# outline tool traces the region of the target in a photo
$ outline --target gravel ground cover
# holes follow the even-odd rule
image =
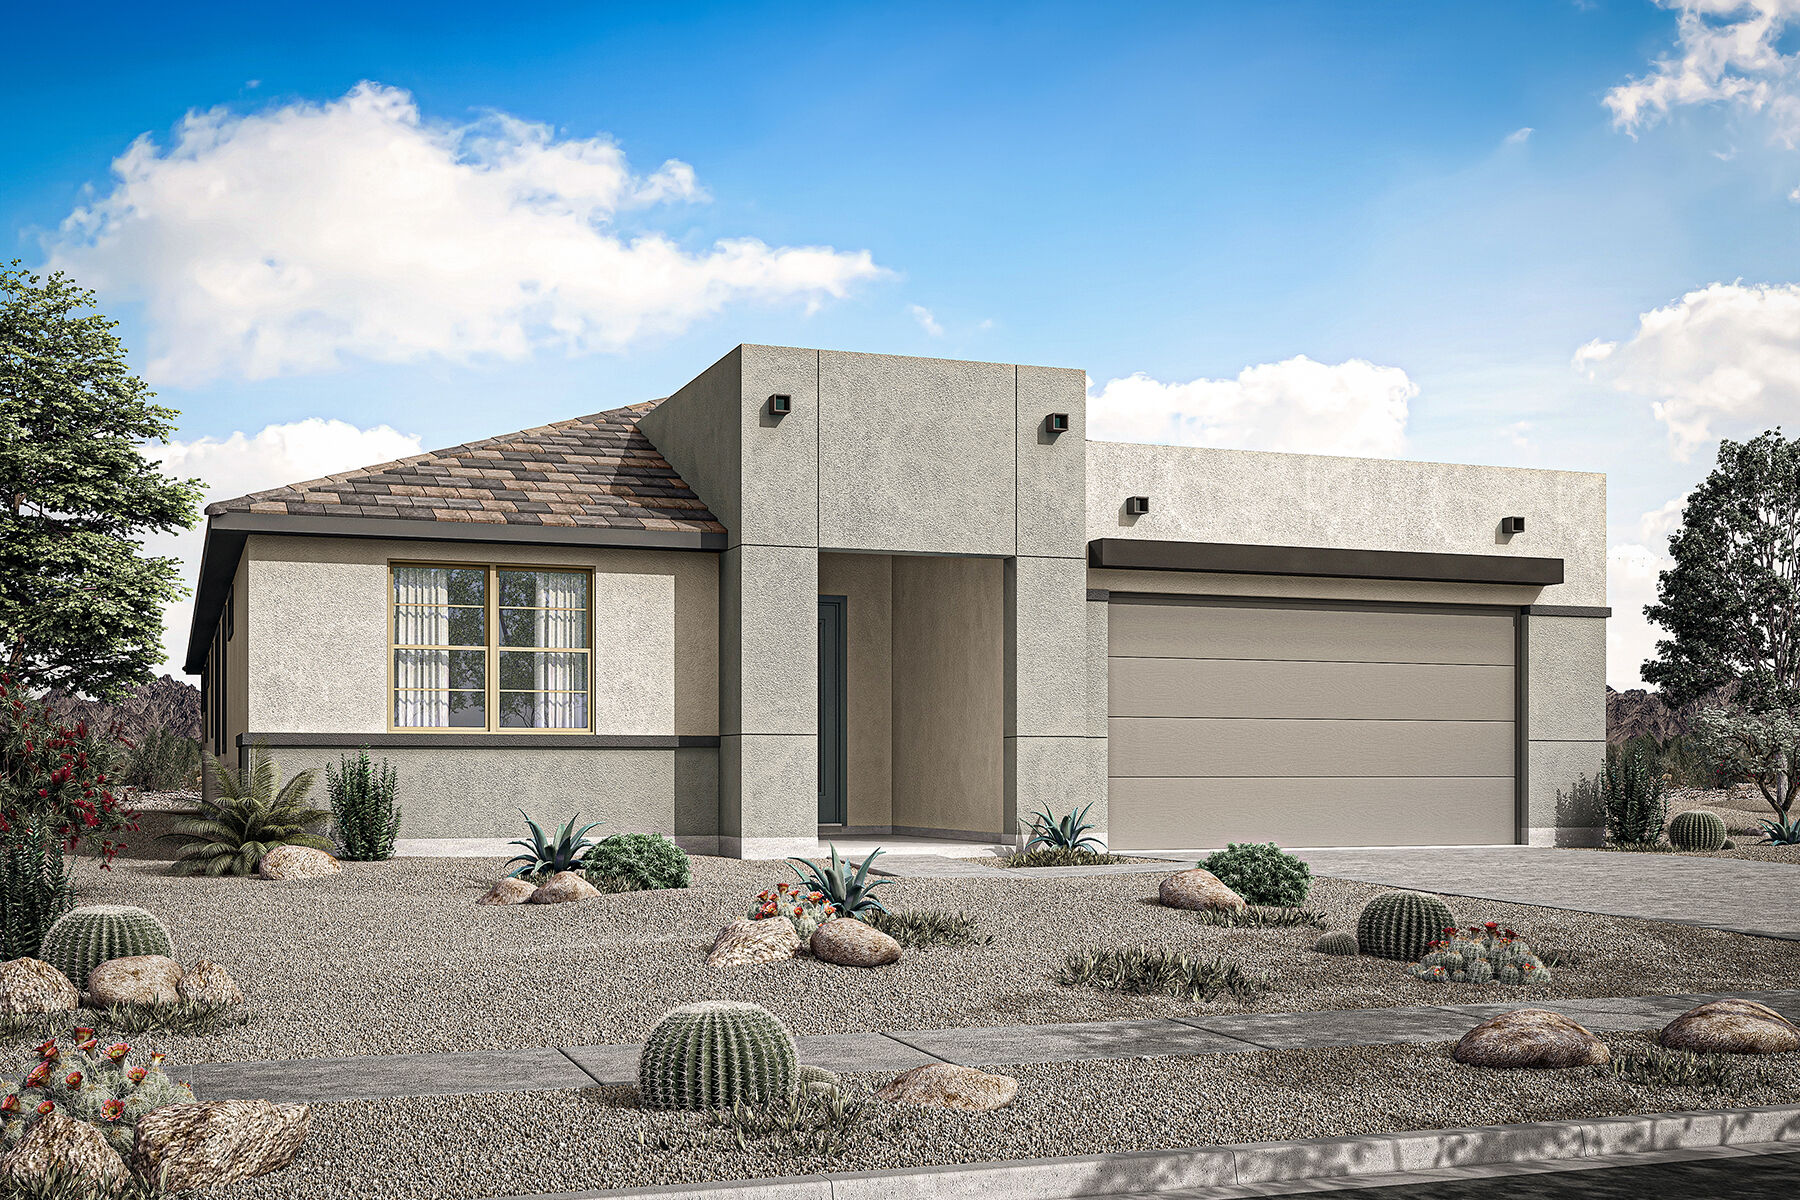
[[[865,1119],[850,1131],[835,1159],[784,1151],[775,1142],[753,1141],[741,1150],[731,1133],[694,1114],[642,1111],[629,1087],[487,1096],[316,1105],[307,1148],[289,1170],[221,1192],[191,1193],[198,1200],[367,1200],[479,1197],[1140,1150],[1690,1109],[1785,1103],[1800,1100],[1800,1054],[1742,1062],[1731,1085],[1721,1090],[1637,1086],[1593,1067],[1561,1071],[1487,1070],[1455,1064],[1443,1044],[1114,1060],[995,1068],[1022,1081],[1015,1103],[991,1114],[920,1109],[866,1099],[887,1076],[846,1075],[846,1093],[866,1100]],[[1642,1034],[1608,1034],[1614,1048],[1646,1042]]]
[[[500,860],[408,858],[373,864],[346,863],[341,876],[298,882],[170,877],[153,864],[119,863],[112,871],[80,870],[81,901],[139,904],[163,918],[184,961],[206,956],[224,966],[244,988],[254,1012],[249,1024],[207,1037],[156,1037],[177,1063],[639,1042],[668,1009],[707,998],[759,1002],[799,1034],[1087,1021],[1228,1011],[1291,1011],[1503,1000],[1786,988],[1800,975],[1800,944],[1686,926],[1448,897],[1451,910],[1464,925],[1491,919],[1526,933],[1542,953],[1580,956],[1580,965],[1558,969],[1551,987],[1532,990],[1420,982],[1395,963],[1315,954],[1315,929],[1234,929],[1203,926],[1194,914],[1156,906],[1157,874],[1044,879],[984,878],[897,881],[880,892],[891,906],[960,910],[979,916],[993,944],[910,951],[895,966],[866,971],[800,960],[724,971],[703,965],[712,938],[761,889],[788,873],[781,864],[696,857],[692,889],[608,895],[579,904],[482,908],[473,902],[499,873]],[[1274,987],[1251,1000],[1187,1001],[1063,986],[1051,978],[1069,949],[1142,944],[1224,959],[1272,977]],[[1375,886],[1323,879],[1307,902],[1335,928],[1350,928]],[[0,1043],[0,1066],[24,1061],[27,1043]]]

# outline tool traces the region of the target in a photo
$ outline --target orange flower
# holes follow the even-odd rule
[[[107,1047],[106,1055],[115,1064],[123,1062],[130,1052],[130,1046],[123,1042],[118,1042]]]
[[[103,1104],[101,1110],[103,1118],[110,1122],[117,1121],[123,1114],[126,1108],[124,1101],[117,1099],[110,1099]]]
[[[54,1103],[49,1100],[44,1100],[37,1105],[35,1110],[38,1116],[43,1116],[48,1115],[55,1107]]]
[[[72,1071],[66,1075],[63,1081],[65,1087],[72,1091],[80,1090],[83,1082],[83,1076],[81,1071]]]
[[[55,1039],[51,1038],[38,1046],[35,1049],[41,1060],[47,1062],[54,1061],[61,1055]]]

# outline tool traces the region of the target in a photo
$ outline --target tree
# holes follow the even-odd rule
[[[1786,440],[1778,427],[1744,443],[1722,440],[1715,469],[1687,500],[1681,529],[1669,541],[1674,565],[1659,576],[1659,602],[1646,607],[1646,616],[1670,634],[1657,647],[1658,657],[1643,664],[1643,679],[1661,688],[1665,702],[1675,707],[1725,690],[1747,712],[1800,712],[1800,440]]]
[[[1768,840],[1781,844],[1800,844],[1800,819],[1791,815],[1795,799],[1796,768],[1800,766],[1800,720],[1786,712],[1747,713],[1728,705],[1716,705],[1701,711],[1692,722],[1691,733],[1704,753],[1726,773],[1751,780],[1774,812],[1774,819],[1758,822]]]
[[[113,323],[95,310],[92,293],[57,273],[43,280],[15,263],[0,272],[0,647],[6,675],[30,692],[56,687],[109,699],[145,679],[162,657],[162,605],[184,593],[176,559],[144,555],[140,537],[192,526],[202,484],[165,477],[141,452],[143,442],[168,439],[176,413],[149,402],[153,395],[130,371]]]

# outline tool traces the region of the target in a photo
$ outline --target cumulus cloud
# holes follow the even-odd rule
[[[1683,106],[1721,104],[1768,117],[1771,135],[1791,148],[1800,142],[1800,55],[1781,53],[1781,40],[1800,13],[1800,0],[1657,0],[1658,4],[1678,13],[1676,45],[1671,52],[1656,59],[1647,73],[1609,90],[1603,98],[1616,126],[1634,135]]]
[[[1642,314],[1635,335],[1621,342],[1592,341],[1575,352],[1574,366],[1588,377],[1653,400],[1654,413],[1667,426],[1674,455],[1685,462],[1695,448],[1719,436],[1742,436],[1792,418],[1800,405],[1800,285],[1751,285],[1717,283],[1688,293],[1670,305]]]
[[[386,362],[520,358],[543,346],[578,353],[619,349],[644,336],[672,332],[738,301],[819,303],[883,273],[868,253],[821,246],[771,246],[748,236],[692,248],[666,233],[642,228],[652,209],[706,199],[691,165],[673,160],[640,175],[609,138],[559,138],[551,127],[496,113],[462,125],[427,120],[404,90],[365,82],[328,104],[291,103],[240,115],[222,108],[187,115],[165,148],[145,134],[114,161],[111,188],[71,214],[48,242],[52,263],[97,289],[140,299],[151,325],[152,355],[145,374],[160,384],[189,384],[224,375],[258,378],[331,368],[347,358]]]
[[[944,328],[929,309],[919,305],[914,304],[908,306],[908,312],[927,335],[934,337],[940,337],[944,335]]]
[[[1108,440],[1349,455],[1390,456],[1403,452],[1410,402],[1419,391],[1403,369],[1353,359],[1332,366],[1301,356],[1246,368],[1234,379],[1198,379],[1187,382],[1161,382],[1141,373],[1110,381],[1089,400],[1087,415],[1089,437]]]
[[[166,472],[180,478],[199,477],[207,486],[203,504],[417,454],[423,450],[419,438],[384,425],[364,429],[343,421],[313,418],[291,423],[270,425],[253,434],[235,432],[224,438],[202,438],[147,446],[146,457],[161,464]],[[197,574],[203,539],[203,525],[189,531],[147,537],[147,552],[179,558],[190,584]],[[191,600],[186,599],[166,607],[164,644],[167,660],[161,670],[179,675],[192,617]]]

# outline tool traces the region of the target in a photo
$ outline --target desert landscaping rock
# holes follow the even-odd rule
[[[497,881],[476,903],[480,905],[499,906],[528,903],[537,889],[533,884],[515,877],[507,877]]]
[[[245,1003],[245,995],[224,968],[204,958],[183,971],[175,986],[179,999],[192,1003],[216,1006],[236,1006]]]
[[[131,1164],[141,1177],[160,1180],[169,1192],[230,1184],[261,1176],[291,1165],[307,1135],[310,1109],[302,1105],[276,1105],[263,1100],[229,1100],[206,1103],[178,1104],[154,1110],[139,1120]]]
[[[1194,868],[1176,873],[1163,880],[1159,888],[1159,903],[1169,907],[1190,910],[1243,910],[1246,906],[1245,901],[1213,874],[1201,868]]]
[[[79,993],[72,983],[57,969],[38,959],[24,957],[0,963],[0,1015],[17,1015],[49,1013],[75,1009],[79,1004]]]
[[[792,924],[785,919],[773,918],[762,920],[739,919],[724,927],[715,938],[707,958],[707,965],[717,968],[762,964],[794,958],[800,947],[800,938]]]
[[[1800,1051],[1800,1028],[1763,1004],[1751,1000],[1727,999],[1701,1005],[1679,1016],[1660,1033],[1659,1040],[1666,1047],[1700,1053],[1763,1054]]]
[[[327,852],[312,847],[285,845],[274,848],[263,856],[258,867],[258,875],[265,880],[303,880],[320,878],[340,874],[342,869],[338,860]]]
[[[926,1107],[950,1108],[971,1111],[992,1111],[1011,1103],[1018,1090],[1018,1081],[1011,1077],[985,1073],[972,1068],[949,1064],[928,1064],[907,1071],[876,1093],[877,1099]]]
[[[602,894],[578,872],[564,871],[555,874],[535,889],[528,901],[533,904],[557,904],[583,901],[597,897]]]
[[[1472,1029],[1457,1043],[1452,1054],[1457,1062],[1475,1066],[1503,1068],[1564,1068],[1602,1065],[1611,1061],[1607,1045],[1578,1023],[1565,1016],[1541,1009],[1523,1008],[1496,1016]]]
[[[822,961],[844,966],[865,967],[882,966],[897,962],[903,950],[897,940],[857,919],[839,918],[822,923],[812,934],[809,948],[814,957]]]
[[[92,1124],[72,1118],[58,1109],[37,1120],[15,1147],[0,1160],[0,1180],[24,1190],[54,1169],[80,1180],[103,1185],[120,1183],[129,1175],[124,1161]]]
[[[180,963],[161,955],[141,955],[113,959],[99,964],[88,975],[88,995],[93,1006],[103,1008],[118,1005],[146,1005],[173,1004],[181,999],[178,987],[184,973]]]

